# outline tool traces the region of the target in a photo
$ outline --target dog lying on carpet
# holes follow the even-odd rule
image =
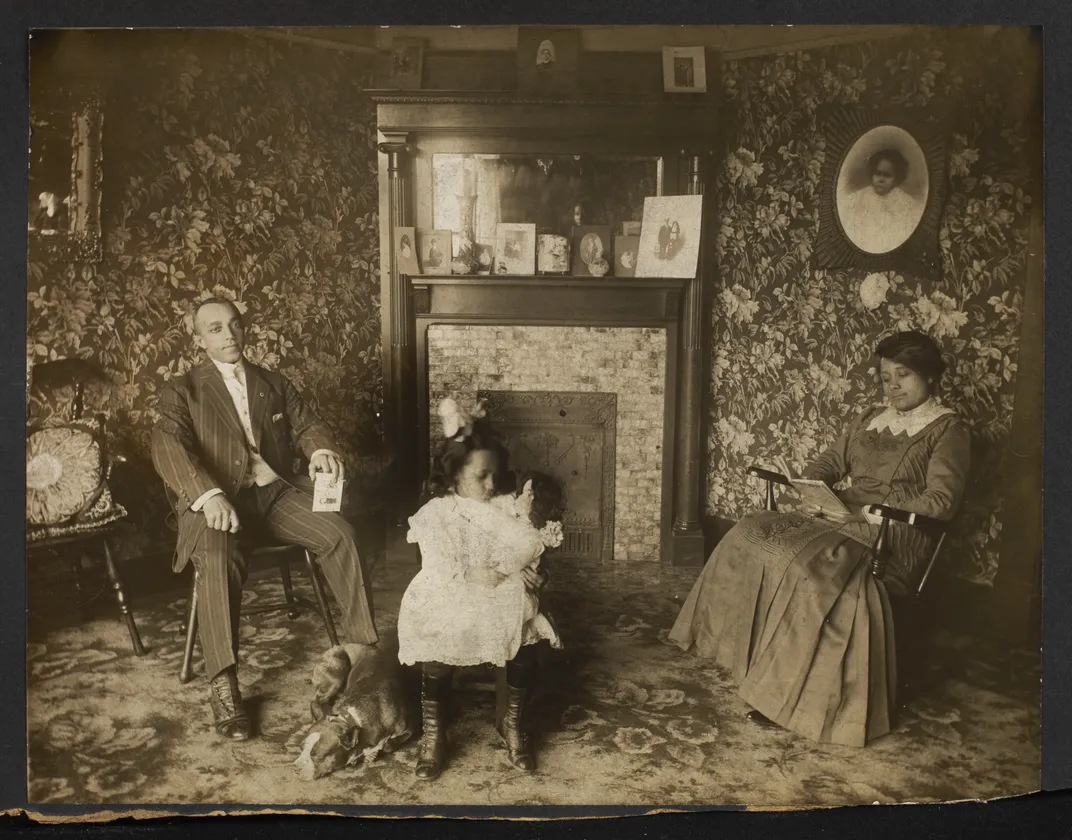
[[[314,695],[310,705],[314,723],[304,741],[301,754],[294,762],[302,779],[308,781],[320,778],[362,759],[372,761],[382,753],[390,753],[411,737],[411,711],[405,702],[401,670],[397,657],[397,639],[383,639],[375,646],[348,644],[333,647],[322,656],[313,671]]]

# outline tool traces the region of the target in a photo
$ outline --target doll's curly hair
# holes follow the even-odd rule
[[[458,478],[470,454],[476,451],[489,451],[495,454],[498,465],[495,480],[495,493],[509,492],[511,480],[509,469],[509,453],[499,436],[485,419],[477,419],[473,424],[471,432],[463,436],[458,436],[442,441],[433,460],[429,476],[425,484],[422,496],[422,503],[432,498],[446,496],[454,490]]]
[[[548,474],[536,471],[529,471],[522,474],[518,483],[519,489],[524,487],[526,482],[532,481],[533,501],[530,516],[530,522],[536,529],[541,529],[550,521],[561,521],[565,508],[565,496],[563,488],[560,482]]]

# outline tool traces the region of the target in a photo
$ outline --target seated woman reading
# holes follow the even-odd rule
[[[881,520],[866,509],[869,504],[882,504],[942,520],[950,520],[959,506],[969,466],[971,437],[967,425],[934,397],[945,366],[939,349],[929,337],[916,332],[901,332],[883,340],[877,348],[886,403],[867,409],[851,422],[834,445],[805,471],[805,476],[832,485],[850,476],[852,485],[837,494],[850,513],[753,513],[746,516],[720,541],[688,597],[669,636],[674,643],[731,669],[742,698],[754,708],[751,719],[781,726],[817,741],[859,746],[890,731],[896,678],[890,596],[906,595],[916,583],[933,547],[930,538],[903,523],[891,523],[889,534],[890,558],[882,581],[871,574],[870,553]]]

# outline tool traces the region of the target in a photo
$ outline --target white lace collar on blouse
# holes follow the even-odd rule
[[[931,397],[915,408],[908,411],[900,411],[891,406],[875,416],[870,422],[866,430],[880,432],[888,430],[895,435],[904,433],[910,436],[916,435],[935,420],[945,415],[954,413],[953,409],[944,406],[937,398]]]

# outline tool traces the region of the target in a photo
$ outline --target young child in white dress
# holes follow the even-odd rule
[[[507,452],[483,419],[468,416],[450,399],[439,407],[446,438],[436,456],[427,487],[429,499],[409,521],[407,540],[420,545],[422,566],[403,596],[398,618],[399,660],[404,664],[422,664],[422,731],[416,776],[434,780],[442,770],[446,759],[446,733],[444,714],[454,668],[488,663],[506,668],[505,698],[500,698],[503,714],[496,727],[512,765],[525,772],[532,772],[536,765],[521,719],[534,665],[532,644],[545,638],[556,646],[559,640],[550,623],[540,615],[535,593],[542,579],[536,566],[545,547],[543,537],[527,517],[519,516],[518,502],[507,499],[492,502],[507,463]]]

